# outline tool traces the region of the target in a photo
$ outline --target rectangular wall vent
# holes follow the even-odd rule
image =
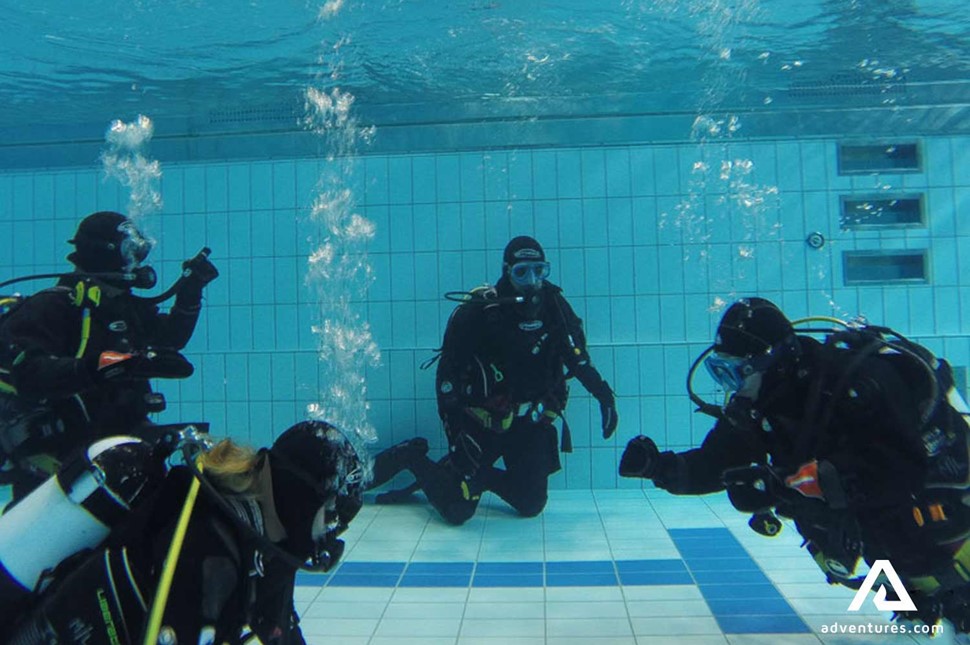
[[[838,167],[839,175],[867,174],[877,172],[918,172],[922,170],[921,156],[918,144],[914,142],[904,143],[848,144],[839,144],[837,149]]]
[[[890,197],[883,195],[871,198],[854,195],[843,195],[840,199],[840,225],[843,230],[885,228],[918,227],[925,226],[923,194]]]
[[[845,285],[916,283],[928,283],[928,263],[926,250],[904,250],[900,251],[843,251],[843,272]]]

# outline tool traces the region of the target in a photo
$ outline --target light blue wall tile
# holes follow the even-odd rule
[[[477,285],[474,284],[465,284],[462,267],[462,258],[460,253],[456,252],[443,252],[438,255],[438,265],[439,285],[442,292],[455,291],[466,291]],[[450,312],[451,305],[447,308]]]
[[[251,191],[251,207],[255,210],[269,210],[273,208],[275,203],[274,190],[274,163],[254,163],[250,169]]]
[[[668,395],[665,399],[665,443],[668,448],[683,450],[685,448],[696,445],[691,431],[692,427],[690,414],[691,408],[678,397]]]
[[[631,194],[638,197],[651,196],[658,194],[656,187],[654,164],[654,149],[647,147],[636,147],[630,149],[630,166]]]
[[[293,304],[278,304],[272,308],[273,317],[275,322],[276,338],[276,349],[284,351],[294,351],[300,348],[298,329],[298,319],[297,306]],[[264,311],[259,315],[268,315],[268,312]]]
[[[684,301],[682,295],[670,296],[665,295],[660,297],[661,325],[661,337],[664,342],[679,342],[686,339],[686,313]]]
[[[556,153],[557,195],[560,199],[565,198],[582,198],[582,171],[581,152],[577,150],[562,150]]]
[[[207,211],[226,211],[229,207],[229,195],[230,185],[228,179],[228,169],[225,165],[220,164],[216,165],[208,165],[203,168],[205,187],[204,185],[205,205]],[[245,185],[243,189],[248,188]]]
[[[673,146],[660,146],[653,149],[653,166],[654,194],[661,196],[679,195],[681,191],[680,178],[681,169],[680,154],[679,149]],[[639,178],[634,170],[634,179]]]
[[[958,209],[954,200],[955,192],[952,187],[929,189],[925,195],[924,207],[926,210],[925,214],[932,236],[943,237],[956,235],[958,227],[957,220]]]
[[[781,194],[789,193],[796,193],[802,189],[802,162],[799,144],[786,142],[776,144],[776,156],[778,187]]]
[[[803,190],[823,190],[827,188],[830,174],[826,161],[828,143],[815,141],[800,142],[802,185]]]
[[[391,206],[388,211],[389,225],[389,244],[392,252],[409,252],[415,248],[415,235],[414,218],[411,204],[400,203]]]
[[[658,218],[659,210],[656,200],[652,197],[643,197],[632,200],[633,241],[634,245],[653,245],[658,243]]]
[[[464,249],[485,249],[485,205],[480,201],[470,203],[466,202],[461,205],[461,244]]]
[[[582,149],[581,154],[581,176],[582,196],[588,198],[607,197],[607,189],[606,160],[604,150],[600,149]]]
[[[389,275],[391,291],[390,295],[391,299],[399,301],[406,301],[415,299],[415,273],[414,258],[411,253],[393,253],[390,258],[390,271]]]
[[[264,311],[259,311],[259,313],[254,315],[251,321],[252,335],[252,349],[259,351],[274,351],[277,347],[276,339],[277,335],[275,317],[271,315],[263,315]]]
[[[933,241],[932,253],[930,257],[930,273],[933,284],[937,287],[957,287],[960,282],[959,262],[955,238],[941,238]]]
[[[605,249],[587,249],[585,253],[586,275],[586,288],[584,293],[588,296],[610,296],[610,262],[609,255]]]
[[[487,202],[484,206],[485,232],[484,245],[487,250],[500,253],[511,238],[510,227],[509,206],[507,202]]]
[[[392,444],[398,443],[414,436],[416,428],[416,417],[415,408],[413,400],[400,400],[392,399],[390,402],[390,432],[388,435]]]
[[[499,151],[486,153],[483,160],[484,164],[484,199],[488,201],[507,201],[510,197],[507,153]]]
[[[635,291],[634,278],[634,248],[629,246],[620,247],[616,246],[608,249],[609,267],[609,293],[616,296],[632,295]]]
[[[272,164],[273,208],[298,208],[297,188],[296,163],[292,161],[279,161]]]
[[[426,253],[422,252],[414,254],[413,258],[414,282],[414,298],[421,300],[435,300],[441,297],[442,291],[439,285],[438,260],[436,253]]]
[[[513,151],[508,154],[509,191],[511,200],[524,200],[533,198],[533,166],[532,151]]]
[[[368,244],[368,250],[374,252],[386,252],[390,250],[391,246],[390,207],[386,205],[376,205],[363,208],[363,214],[375,227],[375,235]],[[321,244],[329,234],[322,230],[313,240],[317,245]],[[297,253],[306,254],[308,250],[304,251],[300,250],[303,239],[298,237]]]
[[[389,203],[389,180],[388,157],[379,156],[365,158],[364,170],[365,176],[365,193],[363,197],[363,203],[370,205],[381,205]]]
[[[626,148],[606,149],[604,155],[606,186],[606,195],[610,197],[627,197],[632,195],[632,179],[630,150]]]
[[[254,349],[253,342],[253,308],[249,306],[241,307],[230,307],[230,318],[229,322],[230,342],[230,348],[235,351],[241,351],[246,352]]]
[[[520,235],[529,235],[533,237],[538,235],[544,239],[555,241],[559,239],[558,215],[553,202],[551,211],[544,212],[541,218],[535,209],[544,202],[518,201],[508,203],[509,209],[507,216],[509,224],[510,238]]]
[[[435,251],[438,247],[436,214],[436,207],[432,204],[416,204],[413,208],[414,251]]]
[[[435,157],[431,155],[421,155],[412,158],[411,170],[412,192],[415,204],[433,204],[437,198],[437,181]]]
[[[476,202],[485,200],[484,173],[484,161],[482,153],[465,153],[460,156],[460,197],[463,202]]]
[[[235,211],[248,211],[252,209],[252,185],[249,178],[250,164],[244,163],[235,163],[228,166],[226,170],[227,198],[225,208]]]
[[[660,341],[660,321],[658,315],[659,308],[656,295],[648,297],[638,297],[635,302],[637,321],[637,341],[643,343],[650,343]]]
[[[391,321],[392,333],[391,342],[396,346],[412,347],[416,344],[415,331],[415,320],[413,303],[409,302],[392,302],[391,307],[392,323]]]
[[[437,202],[458,202],[460,198],[459,194],[460,186],[460,170],[459,157],[456,155],[440,155],[436,157],[436,175],[437,197]]]
[[[632,200],[625,198],[612,198],[607,201],[607,243],[612,246],[625,246],[633,243],[633,207]]]
[[[554,199],[559,197],[558,186],[556,153],[552,151],[536,151],[532,153],[533,163],[533,194],[535,199]]]
[[[387,169],[388,197],[390,204],[404,204],[409,205],[413,202],[412,183],[412,166],[410,157],[402,156],[393,156],[388,159]]]
[[[461,205],[454,203],[439,203],[437,206],[437,234],[439,249],[444,250],[457,250],[462,248],[462,224]]]
[[[583,318],[588,339],[590,343],[610,342],[610,337],[612,325],[612,319],[610,307],[610,299],[606,297],[590,297],[585,299],[587,306]],[[573,298],[574,303],[578,303],[580,298]],[[581,305],[577,304],[577,314]]]
[[[77,211],[76,215],[78,220],[87,214],[104,208],[98,202],[98,188],[100,181],[96,173],[90,172],[78,172],[77,177],[76,197],[77,205]],[[12,179],[12,187],[11,204],[13,212],[13,219],[23,219],[33,212],[33,199],[32,182],[27,182],[25,190],[23,177],[15,175]],[[178,210],[185,211],[185,202],[172,206]],[[182,180],[187,190],[189,183],[183,174]]]
[[[184,169],[178,166],[166,168],[160,181],[160,192],[163,204],[163,213],[182,215],[183,211]],[[74,201],[77,205],[77,188],[79,181],[76,173],[69,173],[73,178],[75,189]],[[76,209],[72,214],[65,213],[64,216],[73,219],[77,213]]]
[[[676,293],[680,294],[684,292],[684,278],[685,264],[683,255],[684,251],[681,246],[659,246],[657,250],[660,271],[659,276],[660,292],[666,294]]]
[[[607,215],[607,204],[605,199],[599,198],[595,199],[582,199],[584,234],[584,245],[588,247],[606,245],[608,241],[609,225]]]
[[[390,387],[390,399],[395,400],[413,400],[417,394],[415,388],[415,373],[418,367],[415,361],[413,352],[408,350],[399,350],[397,351],[388,351],[384,358],[388,367]]]
[[[578,248],[584,246],[584,221],[581,201],[577,200],[563,200],[558,203],[559,225],[559,239],[561,248]]]

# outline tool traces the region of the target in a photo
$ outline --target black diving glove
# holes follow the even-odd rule
[[[209,259],[210,249],[205,247],[195,256],[182,263],[182,275],[178,295],[180,300],[187,300],[196,305],[201,299],[203,288],[219,276],[219,272]]]
[[[181,379],[190,377],[194,372],[194,367],[184,356],[175,350],[159,348],[149,348],[145,350],[127,353],[112,351],[102,352],[94,362],[91,371],[95,382],[120,381],[136,379],[165,378]]]
[[[197,255],[190,259],[183,262],[182,267],[183,270],[182,277],[189,281],[196,283],[200,288],[204,287],[219,276],[219,272],[212,262],[208,259],[210,252],[209,247],[204,247]]]
[[[604,382],[604,391],[599,394],[601,395],[596,397],[600,405],[602,434],[604,439],[608,439],[615,433],[618,423],[618,415],[615,403],[615,396],[608,384]]]
[[[659,462],[659,449],[653,440],[646,436],[640,435],[629,441],[620,460],[619,473],[621,477],[652,479],[656,473]]]

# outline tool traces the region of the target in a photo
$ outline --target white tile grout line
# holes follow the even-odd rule
[[[608,546],[610,555],[613,565],[614,574],[616,577],[620,592],[629,627],[635,641],[639,641],[634,627],[630,613],[629,603],[616,561],[616,559],[608,530],[602,516],[598,499],[596,495],[593,496],[593,504],[596,509],[598,518],[606,536]],[[646,495],[642,496],[646,501]]]

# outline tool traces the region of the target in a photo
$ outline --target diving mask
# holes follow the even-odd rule
[[[735,392],[741,389],[746,378],[755,372],[751,359],[730,356],[717,353],[713,353],[704,360],[705,368],[716,383],[727,392]]]
[[[542,281],[549,277],[550,273],[550,265],[548,262],[536,261],[525,261],[513,264],[509,269],[509,275],[512,282],[516,287],[535,288],[541,286]]]
[[[153,242],[141,233],[130,220],[126,220],[118,226],[118,231],[122,233],[123,237],[120,243],[120,253],[125,264],[125,270],[130,271],[140,266],[147,258],[153,246]]]

